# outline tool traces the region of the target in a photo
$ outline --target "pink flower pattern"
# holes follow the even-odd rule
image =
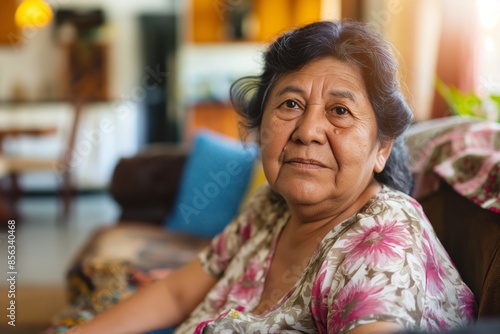
[[[323,333],[327,333],[327,324],[321,320],[324,319],[328,319],[329,308],[327,302],[330,289],[329,285],[325,285],[319,284],[325,282],[327,271],[323,267],[316,280],[316,284],[313,285],[312,290],[312,295],[314,296],[315,302],[311,303],[311,311],[316,323],[318,327],[319,332]]]
[[[247,304],[259,297],[262,291],[262,285],[260,281],[263,275],[263,268],[262,264],[254,259],[252,259],[249,264],[243,276],[233,285],[231,290],[229,293],[230,297],[238,301],[243,304]]]
[[[425,256],[425,266],[426,282],[427,290],[431,295],[436,296],[442,296],[444,292],[445,286],[443,279],[446,274],[443,267],[441,263],[435,260],[438,258],[437,253],[434,252],[432,244],[427,231],[424,231],[423,236],[424,243],[423,244],[423,249]]]
[[[448,330],[450,327],[443,315],[440,314],[440,310],[434,310],[430,308],[427,308],[424,312],[423,316],[426,320],[426,331],[432,332]]]
[[[344,289],[339,292],[332,306],[331,317],[328,326],[329,330],[336,333],[348,324],[358,319],[374,314],[382,314],[387,311],[384,302],[384,297],[381,293],[383,289],[383,286],[377,285],[364,281],[358,281],[356,282],[347,284]]]
[[[474,314],[476,306],[475,299],[473,294],[470,289],[466,286],[462,286],[458,294],[459,300],[459,308],[461,316],[461,317],[466,318],[471,314]]]
[[[474,318],[474,298],[469,288],[465,285],[439,242],[418,203],[406,195],[385,187],[365,205],[362,210],[335,227],[325,236],[301,277],[292,290],[285,294],[279,303],[261,315],[251,313],[259,303],[265,279],[280,232],[291,216],[285,205],[271,201],[269,187],[264,187],[257,194],[246,211],[242,212],[210,246],[200,254],[200,260],[207,271],[220,279],[205,299],[177,330],[175,334],[200,333],[271,333],[291,331],[299,331],[309,333],[345,333],[358,326],[375,321],[395,322],[407,328],[419,330],[435,330],[453,328],[471,323]],[[252,221],[252,229],[247,225]]]
[[[377,266],[383,263],[387,263],[395,258],[402,259],[404,256],[404,250],[408,245],[408,233],[406,233],[406,226],[402,223],[398,223],[396,220],[390,221],[379,222],[379,219],[375,218],[375,226],[362,227],[361,233],[357,233],[350,238],[349,243],[343,251],[346,255],[346,261],[351,264],[355,262],[360,258],[364,258],[364,264],[367,265],[371,264]]]

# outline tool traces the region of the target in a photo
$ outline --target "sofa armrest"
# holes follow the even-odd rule
[[[156,224],[162,224],[172,208],[179,185],[184,165],[189,151],[186,147],[170,144],[157,144],[146,149],[134,156],[120,159],[115,168],[109,190],[112,196],[121,208],[120,221],[141,221]]]
[[[463,279],[471,289],[475,296],[478,304],[478,318],[500,318],[500,214],[482,208],[459,194],[447,183],[442,182],[438,191],[426,197],[419,200],[425,212],[432,224],[438,236],[460,273]]]

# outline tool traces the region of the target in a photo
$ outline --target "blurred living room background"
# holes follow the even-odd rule
[[[463,92],[471,92],[479,96],[500,92],[500,2],[495,0],[175,0],[119,1],[115,0],[1,0],[0,5],[0,209],[2,272],[6,273],[6,224],[8,219],[16,219],[18,322],[43,326],[65,301],[64,284],[65,271],[81,245],[97,227],[114,224],[120,211],[108,192],[108,187],[115,167],[120,158],[132,156],[148,146],[166,143],[188,146],[198,128],[208,128],[231,137],[238,137],[237,118],[230,105],[228,92],[231,82],[244,75],[258,74],[261,68],[261,55],[268,42],[282,32],[299,25],[322,19],[348,19],[365,21],[383,34],[393,43],[402,66],[401,79],[414,111],[416,122],[450,115],[450,109],[436,91],[436,77]],[[7,283],[4,278],[0,281],[1,309],[6,305]]]

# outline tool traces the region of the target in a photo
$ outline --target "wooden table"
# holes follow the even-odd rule
[[[3,143],[4,139],[9,137],[32,136],[36,136],[34,137],[41,136],[50,135],[56,133],[57,129],[54,127],[23,127],[21,128],[10,128],[0,129],[0,153],[4,152],[3,151]]]
[[[0,129],[0,180],[9,175],[9,167],[3,156],[3,144],[5,139],[11,137],[18,137],[25,136],[36,137],[56,134],[57,128],[53,127],[21,127],[19,128],[8,128]],[[9,204],[5,193],[0,186],[0,227],[4,227],[7,226],[6,222],[10,219],[16,219],[15,214]]]

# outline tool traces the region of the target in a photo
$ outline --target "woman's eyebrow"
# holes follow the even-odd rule
[[[328,92],[328,95],[331,96],[338,98],[347,99],[351,100],[353,103],[358,104],[355,94],[349,90],[340,89],[336,89]],[[296,86],[292,85],[288,85],[279,90],[276,95],[278,97],[290,92],[303,94],[304,90]]]
[[[352,92],[348,90],[332,90],[328,92],[328,95],[338,98],[348,99],[357,104],[357,102],[356,95]]]
[[[289,86],[286,86],[277,92],[276,96],[279,97],[284,94],[287,93],[291,92],[294,93],[299,93],[303,94],[304,92],[304,90],[296,86],[291,85],[287,85]]]

